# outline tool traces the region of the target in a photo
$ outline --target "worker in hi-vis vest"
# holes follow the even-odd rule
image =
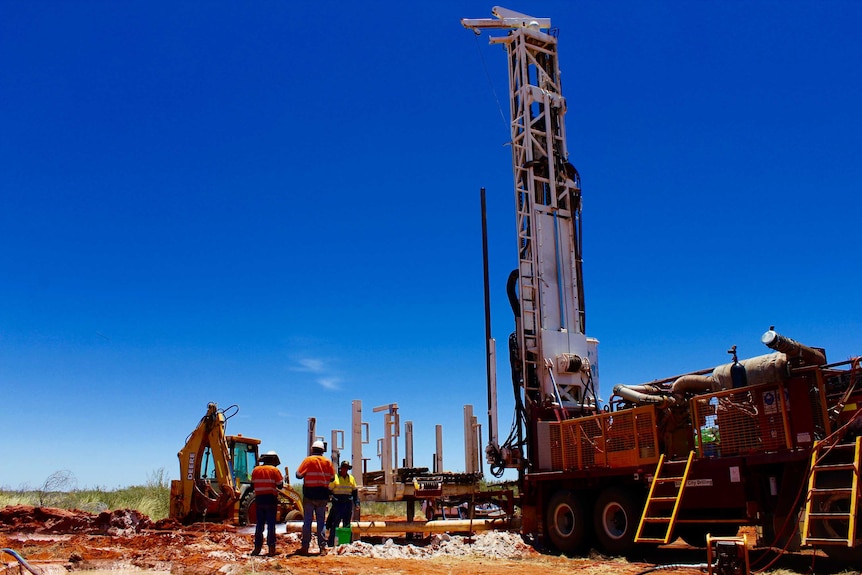
[[[277,467],[280,463],[280,459],[275,451],[270,451],[260,457],[258,466],[253,469],[251,479],[255,495],[256,517],[256,525],[254,539],[254,548],[251,555],[260,555],[263,539],[263,531],[265,525],[267,530],[267,536],[268,556],[276,556],[276,533],[275,528],[278,500],[278,490],[283,487],[283,476]]]
[[[351,466],[349,462],[345,460],[340,463],[338,474],[329,486],[332,493],[332,504],[329,516],[327,520],[328,538],[328,544],[331,548],[335,543],[335,534],[340,522],[343,527],[349,527],[353,516],[354,506],[359,507],[358,490],[354,477],[349,472]]]
[[[297,478],[303,480],[303,501],[304,519],[302,531],[300,554],[308,554],[311,537],[311,522],[316,519],[317,529],[317,540],[321,555],[326,553],[325,522],[326,507],[330,496],[329,485],[335,477],[335,470],[331,461],[323,455],[325,448],[323,441],[317,440],[312,443],[311,454],[302,461],[295,474]]]

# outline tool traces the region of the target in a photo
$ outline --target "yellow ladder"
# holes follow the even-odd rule
[[[665,461],[664,453],[660,457],[634,541],[638,543],[653,543],[666,544],[670,542],[694,454],[692,450],[688,456],[687,460]],[[672,472],[673,469],[677,471],[684,465],[681,475]]]
[[[854,443],[832,444],[817,442],[812,451],[806,504],[804,509],[801,541],[802,545],[838,546],[854,547],[861,542],[856,538],[857,520],[857,512],[860,496],[860,451],[862,451],[862,437],[857,437]]]

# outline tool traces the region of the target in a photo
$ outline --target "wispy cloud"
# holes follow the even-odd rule
[[[340,389],[339,382],[340,384],[341,379],[337,377],[322,377],[317,379],[317,383],[323,387],[327,389],[334,390]]]
[[[328,363],[319,358],[306,358],[298,358],[296,365],[291,366],[290,370],[295,372],[308,373],[316,375],[314,381],[323,388],[329,390],[336,390],[340,389],[341,378],[334,374],[328,367]]]
[[[299,365],[291,367],[292,372],[293,371],[312,373],[322,373],[324,370],[324,364],[323,360],[314,358],[302,358],[297,361]]]

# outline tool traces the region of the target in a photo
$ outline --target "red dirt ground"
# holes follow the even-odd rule
[[[595,555],[585,558],[571,558],[541,553],[519,541],[517,558],[511,559],[480,555],[454,556],[447,555],[418,559],[403,558],[387,559],[331,553],[324,556],[300,556],[296,554],[299,547],[296,534],[279,534],[279,555],[271,558],[251,557],[252,534],[238,533],[235,527],[218,524],[198,524],[183,527],[168,519],[154,523],[134,510],[119,510],[96,515],[81,511],[17,505],[0,509],[0,548],[12,548],[32,565],[72,571],[91,569],[113,569],[132,566],[184,575],[267,573],[354,575],[500,575],[508,573],[522,575],[632,575],[653,567],[655,563],[635,562]],[[668,563],[702,563],[706,561],[705,550],[680,549],[668,557]],[[661,570],[677,575],[701,573],[698,568],[678,568]],[[17,562],[10,563],[11,556],[3,554],[0,575],[5,565],[15,565],[7,572],[18,573]],[[810,556],[797,566],[798,572],[806,571],[811,561]]]

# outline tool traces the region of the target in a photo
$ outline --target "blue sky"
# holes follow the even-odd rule
[[[71,469],[80,487],[140,485],[159,468],[178,477],[177,452],[211,401],[241,407],[227,431],[262,438],[293,470],[303,457],[308,417],[317,417],[319,433],[350,427],[351,400],[362,399],[373,440],[382,434],[382,419],[372,407],[398,402],[402,421],[414,421],[416,465],[431,466],[435,424],[444,425],[444,468],[463,471],[462,408],[471,403],[483,424],[486,407],[479,187],[488,188],[494,334],[502,350],[513,324],[503,288],[516,259],[511,164],[508,146],[506,64],[502,49],[460,27],[459,18],[490,17],[493,4],[469,1],[355,3],[265,0],[208,2],[11,1],[0,3],[0,379],[5,403],[0,429],[13,451],[0,469],[0,487],[39,486],[54,470]],[[858,2],[548,2],[506,7],[550,19],[559,32],[570,159],[582,175],[587,333],[599,339],[601,396],[618,383],[637,383],[725,363],[731,344],[745,357],[767,352],[758,339],[769,327],[810,345],[825,347],[832,362],[861,354],[859,215],[862,207],[862,5]],[[507,364],[501,360],[500,421],[503,436],[511,422]],[[380,468],[372,443],[370,468]]]

